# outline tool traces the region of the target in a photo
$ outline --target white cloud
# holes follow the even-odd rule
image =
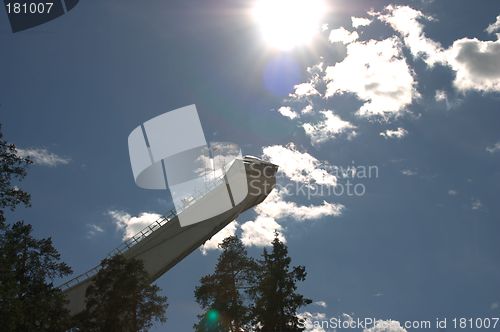
[[[406,129],[399,127],[395,130],[389,130],[389,129],[385,131],[380,133],[380,135],[387,139],[392,138],[401,138],[407,135],[408,133],[408,131]]]
[[[315,305],[326,308],[327,307],[327,303],[324,301],[318,301],[314,302],[311,304]]]
[[[333,43],[336,42],[340,42],[346,44],[353,42],[359,38],[359,36],[357,32],[356,31],[352,32],[347,30],[343,27],[337,29],[331,30],[329,37],[329,41]]]
[[[101,227],[95,224],[87,224],[87,226],[89,229],[87,232],[87,238],[92,238],[98,234],[104,232],[104,229]]]
[[[397,34],[384,40],[359,41],[358,31],[349,31],[342,27],[331,31],[329,38],[331,42],[341,42],[346,44],[347,56],[341,61],[331,66],[327,67],[323,78],[327,83],[325,97],[330,97],[338,94],[352,93],[365,103],[356,113],[360,116],[381,116],[386,119],[390,116],[401,114],[412,102],[420,96],[416,89],[417,85],[414,72],[408,64],[402,50],[403,46],[407,48],[415,59],[421,59],[430,67],[439,64],[449,67],[455,74],[454,85],[457,90],[464,92],[470,90],[486,92],[500,92],[500,32],[496,41],[482,41],[475,38],[464,38],[456,40],[447,50],[438,42],[426,36],[424,23],[435,19],[434,18],[408,6],[388,5],[381,13],[372,11],[367,14],[391,26]],[[454,105],[443,90],[437,90],[435,97],[436,101],[445,102],[448,110]],[[369,18],[351,17],[352,24],[355,29],[371,23]],[[500,14],[494,23],[490,24],[486,30],[490,33],[500,31]]]
[[[453,196],[454,196],[458,195],[458,191],[451,189],[449,190],[448,191],[448,195]]]
[[[319,205],[302,205],[286,200],[287,194],[293,194],[286,191],[286,189],[274,189],[262,203],[255,207],[255,211],[258,216],[252,221],[247,221],[240,226],[242,233],[242,242],[247,246],[269,246],[274,238],[274,231],[278,232],[280,240],[284,241],[283,227],[276,220],[289,218],[298,221],[312,220],[319,219],[326,216],[337,216],[342,213],[344,206],[340,204],[331,203],[324,201]],[[331,174],[323,167],[322,163],[308,153],[303,153],[297,150],[294,145],[291,143],[286,146],[276,145],[263,148],[263,158],[281,166],[280,171],[293,182],[307,186],[315,184],[319,185],[334,186],[337,184],[337,177]]]
[[[342,120],[339,116],[335,115],[330,109],[326,111],[322,111],[319,113],[323,116],[323,120],[316,124],[306,123],[303,124],[303,128],[307,136],[309,136],[313,144],[319,144],[331,139],[334,139],[338,135],[344,133],[350,134],[355,133],[356,126],[347,121]]]
[[[284,192],[282,191],[273,190],[266,199],[255,208],[257,215],[256,220],[246,222],[241,225],[242,235],[242,242],[247,246],[269,246],[274,238],[274,231],[278,232],[280,240],[285,241],[285,237],[283,233],[283,227],[276,221],[279,219],[290,218],[298,221],[313,220],[328,216],[339,216],[344,208],[342,204],[329,203],[325,201],[320,205],[299,205],[294,202],[285,201]]]
[[[363,26],[366,26],[372,23],[372,20],[367,18],[355,17],[351,17],[352,25],[355,29],[356,28]]]
[[[418,174],[416,173],[418,172],[407,169],[405,169],[401,171],[402,174],[406,176],[414,176]]]
[[[486,151],[490,153],[494,153],[500,151],[500,142],[498,142],[493,145],[486,148]]]
[[[496,21],[488,26],[488,27],[484,30],[490,34],[492,34],[500,30],[500,16],[499,14],[496,18]]]
[[[302,83],[294,86],[295,92],[291,95],[294,97],[302,97],[306,96],[319,95],[319,93],[311,82],[305,82],[307,83]]]
[[[331,203],[324,201],[319,205],[302,205],[286,200],[287,191],[274,189],[262,203],[255,207],[256,219],[245,222],[240,226],[242,243],[246,246],[269,246],[274,238],[274,232],[278,232],[280,240],[286,241],[283,233],[284,229],[276,220],[289,218],[298,221],[313,220],[328,216],[337,216],[341,214],[344,206],[340,204]],[[287,178],[296,183],[301,183],[307,186],[315,184],[319,185],[334,186],[338,183],[336,176],[328,172],[328,167],[309,154],[298,151],[293,143],[286,146],[277,145],[265,147],[263,151],[263,158],[273,163],[280,165],[279,171],[283,173]],[[219,233],[201,247],[202,252],[206,253],[207,250],[216,249],[218,244],[226,237],[236,233],[239,224],[233,223],[223,229],[224,234]],[[114,212],[120,225],[131,221],[130,215],[118,212]]]
[[[442,90],[436,90],[434,98],[435,98],[436,102],[445,104],[447,110],[449,110],[458,105],[463,101],[459,99],[454,100],[450,100],[446,91]]]
[[[481,201],[478,199],[473,199],[472,202],[471,206],[472,210],[477,210],[481,209],[483,205]]]
[[[301,114],[310,114],[313,110],[313,109],[312,105],[307,105],[301,110]]]
[[[333,175],[328,173],[326,169],[322,167],[322,163],[317,159],[308,153],[298,151],[293,143],[291,143],[286,146],[277,145],[265,147],[263,150],[263,157],[271,162],[280,166],[279,171],[284,173],[287,177],[296,182],[322,184],[335,186],[337,182],[337,178]]]
[[[113,220],[118,230],[124,230],[123,240],[127,239],[133,236],[141,230],[160,218],[162,218],[160,214],[148,212],[144,212],[140,213],[137,217],[131,215],[124,211],[116,210],[109,210],[107,213]]]
[[[438,102],[445,101],[449,100],[448,99],[446,92],[443,90],[436,90],[435,95],[435,100]]]
[[[430,16],[424,15],[422,12],[407,6],[396,6],[390,5],[385,8],[385,13],[378,16],[380,20],[389,24],[393,29],[401,34],[406,45],[414,57],[421,57],[430,66],[443,61],[442,56],[442,48],[440,44],[426,37],[423,31],[423,25],[419,22],[423,20],[430,21],[434,19]]]
[[[454,85],[459,91],[473,90],[489,92],[496,91],[500,91],[500,40],[492,41],[481,41],[477,39],[464,38],[454,41],[453,45],[445,52],[447,62],[456,73]]]
[[[261,216],[257,216],[255,221],[248,221],[242,224],[241,227],[242,232],[241,239],[245,246],[266,246],[270,245],[274,238],[274,233],[278,231],[278,237],[282,242],[286,242],[286,240],[282,233],[283,228],[273,218],[269,217]]]
[[[407,6],[390,6],[386,7],[384,14],[376,13],[377,17],[384,22],[388,23],[393,29],[401,34],[405,43],[415,58],[422,58],[430,66],[440,63],[451,67],[456,74],[454,85],[459,91],[475,90],[488,92],[495,91],[500,91],[500,40],[492,41],[481,41],[475,38],[464,38],[454,41],[451,47],[444,50],[441,44],[427,37],[424,32],[423,20],[433,20],[433,18]],[[493,24],[486,30],[495,31],[498,20]]]
[[[321,62],[317,64],[309,67],[308,66],[307,71],[312,77],[313,82],[316,83],[318,82],[321,74],[323,73],[324,69],[324,64],[325,63]]]
[[[406,62],[401,49],[401,43],[397,37],[392,37],[381,41],[371,40],[364,42],[354,42],[347,45],[347,55],[344,60],[332,66],[327,67],[325,77],[327,85],[326,97],[346,93],[353,93],[364,103],[357,113],[360,116],[370,117],[376,115],[385,117],[399,114],[419,96],[415,88],[416,84],[412,71]]]
[[[32,160],[34,164],[45,166],[54,167],[60,165],[65,165],[69,163],[71,159],[59,156],[57,154],[50,152],[46,149],[42,148],[29,148],[25,149],[17,148],[17,154],[22,158],[28,157]]]
[[[287,106],[283,106],[279,108],[278,111],[280,114],[291,119],[294,119],[298,117],[299,116],[298,113],[297,113],[291,109],[292,108]]]
[[[259,215],[276,219],[286,218],[289,217],[301,221],[318,219],[327,216],[339,216],[344,208],[344,206],[340,204],[330,203],[325,201],[320,205],[298,205],[294,202],[286,201],[284,199],[285,193],[283,191],[279,192],[274,189],[266,199],[255,208],[255,210]]]
[[[373,327],[363,329],[363,332],[407,332],[407,330],[402,327],[400,323],[400,322],[392,320],[377,320],[374,325]]]
[[[235,220],[227,225],[210,239],[205,242],[200,248],[201,251],[203,255],[207,254],[208,250],[218,250],[219,248],[219,244],[222,243],[225,238],[235,235],[238,224]]]

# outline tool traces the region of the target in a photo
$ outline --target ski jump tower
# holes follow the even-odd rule
[[[242,157],[238,147],[230,143],[218,143],[207,145],[195,106],[191,105],[161,115],[146,122],[132,131],[129,137],[129,149],[132,168],[137,186],[148,189],[170,189],[175,209],[146,227],[110,253],[108,257],[119,253],[128,258],[141,259],[152,283],[246,210],[255,206],[264,200],[275,186],[278,166],[255,157],[249,156]],[[59,286],[68,300],[68,308],[73,315],[82,311],[85,306],[85,292],[100,268],[99,265]]]

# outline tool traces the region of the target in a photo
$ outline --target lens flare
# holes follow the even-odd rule
[[[211,309],[211,310],[207,312],[207,320],[212,323],[217,322],[219,318],[219,314],[217,310],[213,309]]]

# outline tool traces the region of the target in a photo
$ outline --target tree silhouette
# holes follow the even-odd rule
[[[15,210],[18,205],[30,206],[30,195],[16,186],[13,181],[22,180],[26,174],[26,167],[30,164],[29,160],[18,156],[15,146],[6,142],[0,131],[0,299],[0,324],[2,331],[65,331],[69,320],[69,313],[65,308],[65,299],[60,290],[54,287],[52,282],[55,278],[62,277],[71,273],[70,267],[64,263],[60,262],[60,255],[54,247],[50,238],[38,240],[31,235],[32,231],[31,225],[18,221],[11,225],[6,224],[5,209]]]
[[[167,298],[158,294],[160,290],[158,286],[151,284],[147,273],[144,269],[142,261],[135,259],[127,259],[120,254],[108,259],[104,259],[101,263],[102,268],[97,274],[86,292],[86,306],[84,311],[76,317],[76,327],[81,331],[131,332],[146,331],[151,327],[154,321],[166,322],[165,312],[167,307]]]
[[[290,267],[291,259],[288,255],[287,245],[280,241],[276,232],[271,252],[264,248],[261,260],[257,261],[247,256],[247,252],[240,239],[234,236],[226,238],[219,246],[222,250],[217,262],[214,273],[201,278],[200,285],[195,290],[195,298],[203,309],[203,313],[198,316],[200,320],[195,326],[196,331],[202,332],[243,331],[282,332],[303,331],[296,313],[299,308],[313,302],[297,292],[297,282],[305,280],[306,276],[305,267],[301,266]]]
[[[54,247],[50,238],[40,240],[34,239],[31,235],[32,227],[21,222],[17,222],[3,231],[0,237],[0,320],[3,331],[65,331],[69,320],[69,313],[65,307],[65,299],[61,291],[53,286],[51,281],[55,278],[71,274],[70,266],[60,262],[60,255]]]
[[[0,126],[0,227],[5,227],[5,217],[4,210],[7,208],[13,211],[20,203],[26,206],[30,206],[30,195],[26,192],[18,188],[18,186],[14,184],[22,179],[27,175],[26,167],[33,162],[27,158],[23,158],[18,155],[15,145],[7,143],[4,139],[1,130],[1,123]]]
[[[288,255],[288,250],[286,245],[279,240],[277,232],[272,243],[272,251],[263,250],[262,259],[259,263],[260,267],[259,272],[258,283],[251,291],[255,301],[252,312],[253,316],[253,320],[257,331],[270,332],[280,332],[303,331],[303,328],[299,328],[297,313],[298,308],[313,302],[297,292],[297,282],[305,280],[306,274],[304,266],[297,266],[290,268],[291,259]]]
[[[247,256],[247,252],[240,239],[234,236],[225,239],[219,246],[222,250],[217,263],[213,274],[202,277],[200,281],[200,286],[196,287],[195,292],[196,301],[200,304],[204,311],[199,317],[200,321],[195,326],[196,331],[235,331],[240,332],[242,329],[247,330],[251,321],[251,316],[249,298],[246,294],[255,282],[255,278],[257,267],[256,262]]]

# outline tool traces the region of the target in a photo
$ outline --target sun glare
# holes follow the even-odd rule
[[[298,46],[308,44],[320,30],[321,19],[326,9],[325,4],[323,0],[257,0],[252,12],[254,18],[258,25],[267,44],[274,48],[282,50],[288,50]]]

